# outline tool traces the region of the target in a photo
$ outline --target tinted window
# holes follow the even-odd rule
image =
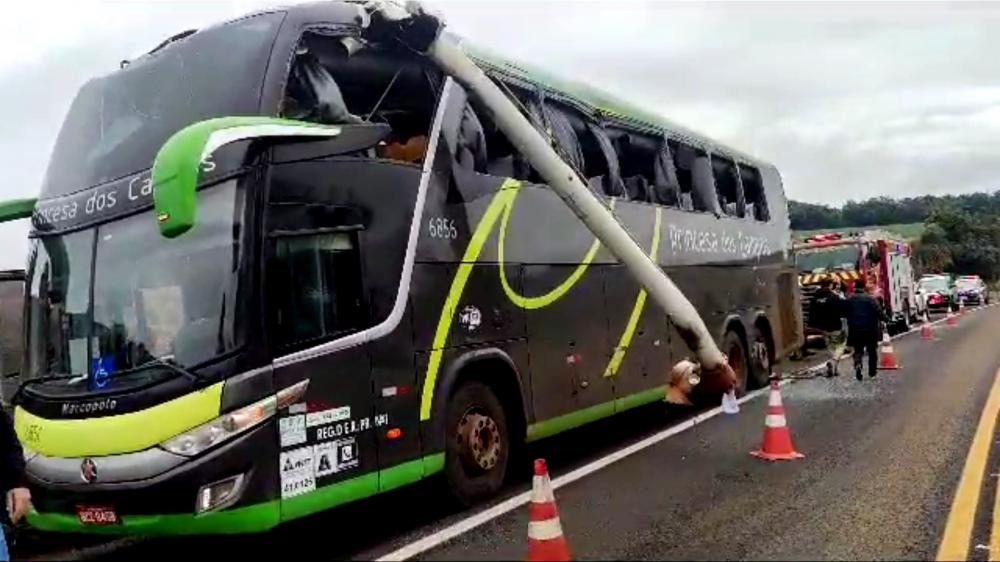
[[[77,94],[58,136],[42,188],[42,197],[61,195],[106,182],[150,167],[157,151],[173,133],[194,122],[220,116],[257,114],[262,80],[281,14],[265,14],[210,28],[178,40],[149,55],[137,59],[124,69],[86,83]]]
[[[284,236],[276,238],[275,254],[270,267],[269,297],[272,301],[272,320],[275,339],[279,346],[308,342],[360,329],[364,324],[360,260],[356,232],[332,232],[326,233]]]
[[[747,210],[747,215],[752,217],[759,221],[768,221],[770,217],[768,206],[764,191],[760,173],[758,169],[749,165],[740,164],[739,169]]]

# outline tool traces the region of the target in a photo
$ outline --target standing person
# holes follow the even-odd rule
[[[10,524],[15,524],[25,516],[30,508],[31,502],[31,495],[24,482],[24,462],[23,451],[12,425],[11,421],[6,412],[0,410],[0,484],[6,492],[7,517]],[[0,561],[9,561],[10,557],[5,534],[0,527]]]
[[[824,332],[825,344],[832,357],[834,364],[840,359],[843,343],[842,315],[843,299],[834,289],[834,280],[826,279],[821,282],[820,288],[813,294],[813,306],[811,310],[811,323]],[[838,374],[835,367],[830,375]]]
[[[862,365],[864,354],[868,354],[869,377],[875,377],[877,373],[877,365],[878,355],[877,348],[881,333],[882,310],[875,298],[867,293],[865,283],[859,279],[854,286],[854,293],[844,302],[844,315],[847,321],[848,331],[848,345],[853,348],[855,373],[857,380],[862,381]]]

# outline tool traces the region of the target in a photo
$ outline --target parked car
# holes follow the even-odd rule
[[[989,292],[987,287],[981,278],[977,275],[960,276],[956,281],[955,285],[958,298],[963,299],[966,304],[989,304]]]
[[[945,275],[925,275],[918,281],[918,293],[921,299],[925,300],[927,310],[946,310],[957,306],[956,296],[949,277]]]

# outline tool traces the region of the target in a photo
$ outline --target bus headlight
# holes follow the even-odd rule
[[[301,398],[309,384],[307,379],[264,399],[226,414],[174,437],[162,443],[161,447],[173,453],[186,456],[194,456],[216,445],[242,433],[274,416],[278,409],[285,407]]]

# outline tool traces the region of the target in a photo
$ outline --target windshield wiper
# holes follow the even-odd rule
[[[138,365],[125,370],[114,373],[114,376],[119,376],[123,374],[137,372],[154,365],[159,365],[164,366],[179,374],[199,383],[206,381],[204,377],[187,369],[176,362],[171,355],[162,357],[155,357]]]

